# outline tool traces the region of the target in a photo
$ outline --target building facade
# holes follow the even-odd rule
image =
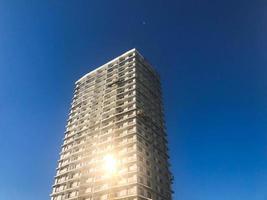
[[[75,89],[59,160],[51,196],[51,200],[104,200],[108,199],[139,200],[172,200],[171,187],[172,178],[169,168],[167,142],[162,103],[160,80],[158,75],[150,65],[136,49],[132,49],[84,76],[75,83]]]

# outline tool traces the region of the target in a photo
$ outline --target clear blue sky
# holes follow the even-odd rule
[[[175,177],[174,200],[267,200],[267,194],[267,2],[263,0],[207,0],[145,1],[137,0],[133,1],[45,0],[41,1],[7,0],[0,0],[0,186],[0,200],[47,200],[52,184],[68,111],[71,101],[74,82],[85,73],[128,50],[135,47],[155,66],[162,78],[167,125],[169,135],[172,170]]]

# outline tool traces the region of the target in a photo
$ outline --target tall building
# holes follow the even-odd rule
[[[59,160],[51,196],[51,200],[104,200],[108,199],[119,200],[146,200],[150,199],[157,200],[171,200],[171,186],[172,178],[169,169],[167,142],[162,103],[160,80],[158,75],[140,53],[135,48],[81,77],[75,84],[75,89]]]

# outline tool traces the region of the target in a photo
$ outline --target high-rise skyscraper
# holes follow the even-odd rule
[[[104,200],[108,199],[119,200],[146,200],[150,199],[157,200],[171,200],[171,187],[172,177],[169,170],[167,142],[162,103],[160,80],[158,75],[140,53],[135,48],[81,77],[75,84],[75,89],[59,160],[51,196],[51,200]]]

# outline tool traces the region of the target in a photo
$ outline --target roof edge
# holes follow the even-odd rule
[[[136,52],[143,57],[137,50],[138,49],[134,48],[132,49],[131,49],[124,53],[111,60],[106,63],[102,65],[87,73],[76,81],[75,84],[76,84],[89,75],[104,67],[109,64],[113,62],[117,59],[122,56],[124,56],[129,53],[134,52]]]

